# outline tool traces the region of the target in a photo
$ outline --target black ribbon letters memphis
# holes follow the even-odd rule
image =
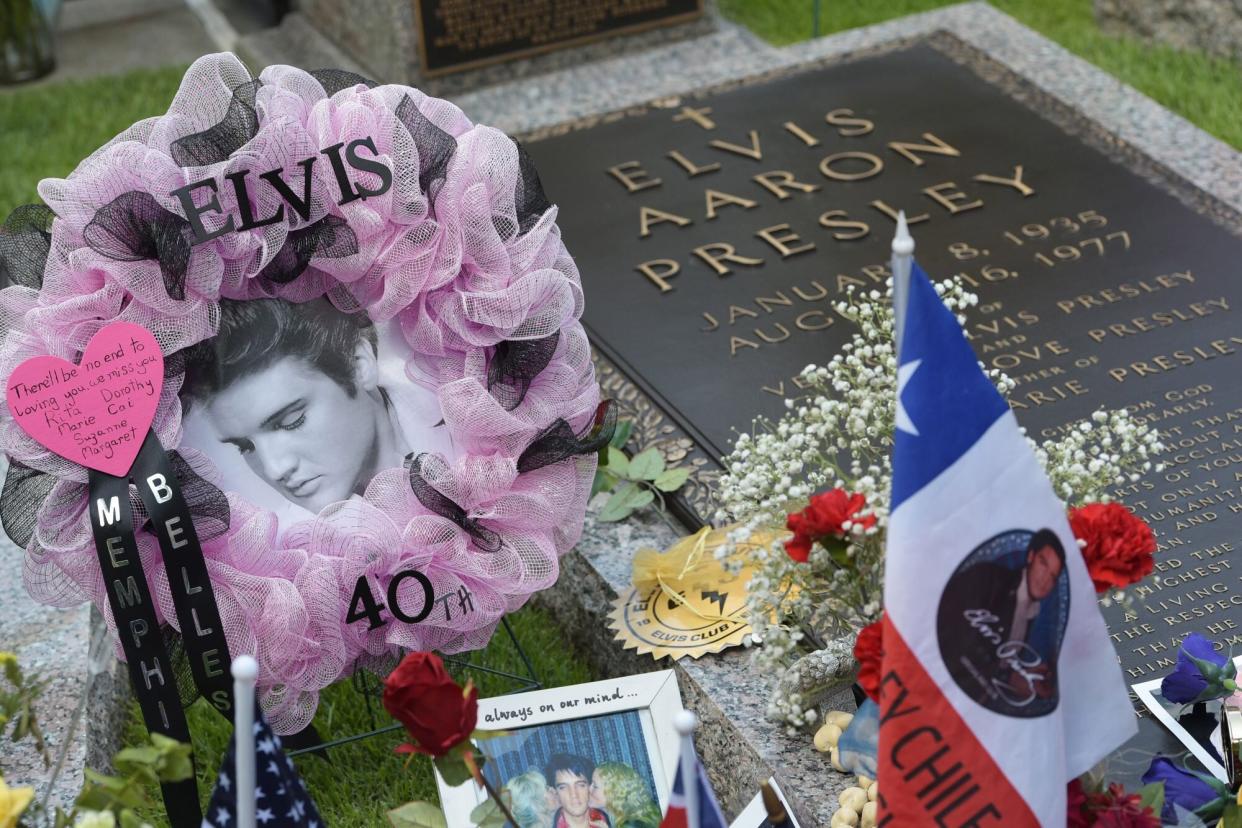
[[[150,518],[151,529],[158,540],[191,672],[199,692],[223,715],[232,719],[231,659],[198,538],[175,473],[154,432],[149,432],[134,464],[126,477],[116,477],[90,469],[88,512],[110,606],[127,663],[133,688],[148,729],[187,743],[191,741],[170,658],[163,642],[150,588],[144,575],[135,534],[129,487],[131,479]],[[163,786],[163,797],[173,828],[202,824],[194,778]]]

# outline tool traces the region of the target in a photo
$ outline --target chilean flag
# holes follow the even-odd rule
[[[1058,499],[1006,403],[987,378],[955,318],[917,264],[906,288],[898,277],[899,365],[890,524],[887,537],[879,743],[879,826],[971,826],[975,828],[1066,825],[1066,785],[1137,731],[1125,684],[1096,601],[1096,594],[1067,519],[1065,505]]]

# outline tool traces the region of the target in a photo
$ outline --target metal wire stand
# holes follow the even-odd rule
[[[295,756],[307,753],[316,753],[402,729],[402,725],[398,723],[380,726],[377,718],[379,711],[374,698],[382,694],[382,685],[370,671],[357,669],[352,679],[355,688],[364,699],[371,730],[321,743],[287,751],[288,755]],[[514,633],[507,618],[501,618],[501,624],[507,637],[523,666],[525,675],[500,670],[475,663],[471,658],[444,657],[443,661],[456,673],[476,672],[509,680],[516,684],[499,695],[506,695],[544,688],[531,662]]]

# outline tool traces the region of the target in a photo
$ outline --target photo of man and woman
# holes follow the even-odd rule
[[[359,496],[379,470],[402,467],[408,457],[423,452],[439,452],[452,460],[453,446],[433,387],[410,379],[406,367],[410,352],[395,322],[378,327],[362,312],[346,313],[324,297],[300,304],[274,298],[243,301],[221,300],[219,334],[188,351],[181,397],[185,411],[183,444],[206,454],[220,470],[225,490],[237,492],[252,503],[275,512],[282,528],[313,515],[329,504]]]
[[[520,729],[482,743],[488,759],[482,771],[495,786],[508,792],[516,828],[657,828],[662,817],[646,732],[639,711],[626,712]]]

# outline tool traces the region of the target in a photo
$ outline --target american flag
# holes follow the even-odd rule
[[[256,706],[256,720],[253,725],[256,752],[255,765],[256,825],[268,828],[322,828],[323,822],[305,784],[298,774],[291,759],[284,754],[280,738],[271,731]],[[201,828],[235,828],[237,821],[237,799],[235,765],[236,740],[232,739],[218,777],[217,783],[207,807]]]
[[[694,755],[695,781],[698,786],[698,807],[697,820],[690,814],[683,781],[682,764],[679,763],[668,806],[659,828],[727,828],[727,823],[716,800],[714,793],[702,764]]]

